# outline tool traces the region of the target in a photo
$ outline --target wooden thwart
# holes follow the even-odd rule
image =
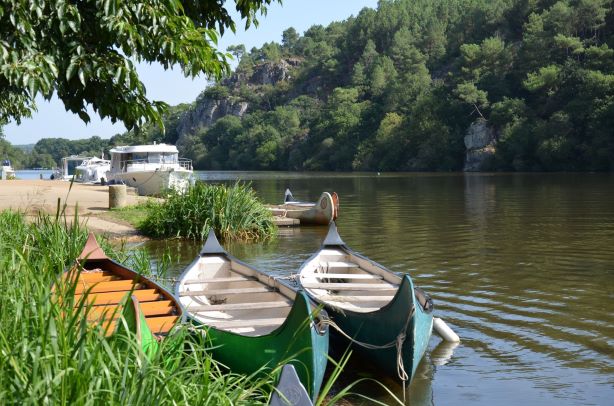
[[[163,317],[150,317],[146,318],[146,322],[152,333],[157,334],[162,334],[166,333],[174,326],[178,319],[178,316],[165,316]]]
[[[143,313],[147,317],[152,316],[156,316],[169,315],[173,313],[174,307],[173,303],[169,300],[159,300],[161,301],[147,302],[140,303],[140,307]]]
[[[209,305],[189,306],[188,310],[192,312],[218,311],[237,310],[245,310],[254,309],[254,310],[265,309],[291,307],[292,303],[285,301],[276,301],[274,302],[256,302],[244,303],[222,304]]]
[[[364,274],[356,274],[326,273],[314,273],[313,276],[317,278],[341,279],[350,279],[373,280],[380,280],[384,278],[380,275]]]
[[[122,292],[94,293],[87,295],[87,303],[95,305],[104,305],[119,304],[129,292],[127,290]],[[158,300],[163,297],[154,289],[133,290],[132,295],[136,296],[139,302],[146,302]],[[76,305],[83,295],[75,295],[75,303]]]
[[[383,291],[396,291],[399,287],[385,283],[310,283],[304,282],[302,284],[304,288],[315,289],[319,289],[336,290],[340,291],[345,290],[360,290]]]
[[[90,293],[117,292],[123,292],[132,290],[134,286],[135,290],[145,286],[130,280],[117,280],[115,281],[82,283],[78,283],[75,288],[75,294],[81,294],[89,290]]]
[[[238,294],[257,293],[265,293],[274,292],[275,290],[271,288],[264,286],[258,286],[260,287],[246,288],[224,289],[214,289],[195,291],[188,291],[180,292],[179,296],[183,297],[188,296],[203,296],[226,295]]]
[[[358,268],[359,266],[358,264],[350,262],[342,261],[330,261],[323,263],[329,268]]]
[[[359,302],[375,302],[379,301],[384,302],[388,302],[392,300],[394,296],[353,296],[331,295],[319,295],[318,298],[319,299],[326,302],[337,302],[341,303],[348,302],[346,303]]]
[[[213,278],[199,279],[195,279],[187,280],[182,283],[185,285],[195,284],[208,283],[215,283],[230,282],[253,281],[255,278],[243,277],[239,276],[237,277],[227,277]]]

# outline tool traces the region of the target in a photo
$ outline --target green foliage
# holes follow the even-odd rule
[[[221,239],[228,240],[255,241],[272,238],[276,235],[276,230],[271,213],[257,198],[252,188],[247,185],[238,183],[230,187],[219,185],[209,185],[199,182],[183,194],[172,192],[163,203],[149,203],[147,216],[140,227],[141,231],[147,235],[158,238],[167,237],[180,237],[201,240],[205,240],[212,227]]]
[[[133,61],[158,62],[166,68],[178,64],[186,76],[195,76],[201,73],[218,79],[230,69],[225,55],[216,49],[218,31],[223,32],[225,28],[235,29],[235,25],[223,1],[207,2],[189,0],[179,1],[166,0],[157,2],[88,0],[81,2],[49,1],[23,2],[4,2],[0,7],[0,125],[13,118],[18,122],[36,109],[35,98],[39,95],[48,100],[55,94],[64,102],[66,109],[75,113],[87,123],[90,119],[85,109],[88,104],[103,118],[108,117],[114,122],[120,119],[129,129],[147,122],[155,122],[162,126],[161,114],[166,107],[165,103],[147,99],[145,89],[137,74]],[[272,0],[232,1],[241,17],[248,27]]]

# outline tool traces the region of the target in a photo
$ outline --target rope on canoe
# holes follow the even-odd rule
[[[403,327],[394,340],[382,345],[377,345],[360,341],[350,336],[339,327],[336,323],[329,319],[322,320],[317,324],[322,325],[327,325],[333,328],[352,343],[360,346],[364,348],[372,350],[387,349],[395,347],[397,352],[397,374],[400,379],[405,382],[409,380],[409,376],[405,370],[402,351],[404,342],[405,342],[407,329],[412,318],[415,313],[415,307],[412,306],[412,309],[409,313],[406,321]],[[405,397],[405,385],[403,385],[404,389],[404,399]]]

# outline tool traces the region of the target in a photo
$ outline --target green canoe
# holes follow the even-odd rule
[[[176,294],[189,319],[195,324],[203,327],[211,341],[213,357],[234,372],[251,374],[260,370],[265,371],[286,363],[294,365],[299,377],[312,399],[316,397],[320,389],[327,361],[328,347],[328,328],[319,322],[326,316],[309,299],[304,292],[295,290],[229,255],[220,245],[212,231],[200,254],[181,276],[176,286]]]
[[[316,302],[324,306],[330,318],[343,333],[333,328],[333,332],[358,342],[353,346],[354,350],[381,370],[388,374],[409,382],[415,374],[416,369],[426,350],[433,328],[432,301],[425,293],[414,287],[410,276],[406,274],[399,276],[377,263],[353,251],[341,239],[333,222],[321,248],[303,264],[300,270],[300,283],[305,290]],[[341,342],[347,345],[347,340]]]

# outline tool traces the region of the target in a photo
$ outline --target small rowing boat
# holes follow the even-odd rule
[[[299,219],[301,224],[322,225],[327,225],[337,219],[339,208],[339,198],[336,192],[329,193],[324,191],[317,202],[305,202],[295,201],[288,188],[285,193],[284,204],[268,206],[274,216],[278,216]]]
[[[120,317],[122,314],[129,330],[135,333],[143,350],[150,354],[157,349],[157,342],[166,336],[182,315],[182,310],[173,296],[163,288],[141,275],[109,258],[96,241],[94,234],[90,233],[86,243],[74,266],[66,270],[62,276],[66,290],[74,295],[74,308],[86,311],[88,322],[94,326],[100,326],[108,336],[118,331]]]
[[[314,301],[324,306],[336,328],[332,331],[339,333],[356,344],[355,349],[380,369],[392,376],[397,375],[404,381],[409,382],[414,375],[417,367],[425,352],[433,329],[432,301],[425,293],[414,287],[412,280],[408,274],[398,275],[390,271],[383,266],[353,251],[347,247],[338,234],[336,226],[332,222],[327,236],[320,249],[301,266],[299,279],[302,286]]]
[[[207,335],[211,340],[213,357],[234,372],[248,374],[274,368],[285,363],[293,364],[303,384],[313,399],[317,396],[322,382],[327,361],[328,347],[328,328],[320,321],[326,317],[309,299],[303,291],[297,291],[231,256],[221,246],[212,230],[200,254],[186,269],[180,277],[176,286],[176,294],[189,319],[195,324],[204,327]]]

